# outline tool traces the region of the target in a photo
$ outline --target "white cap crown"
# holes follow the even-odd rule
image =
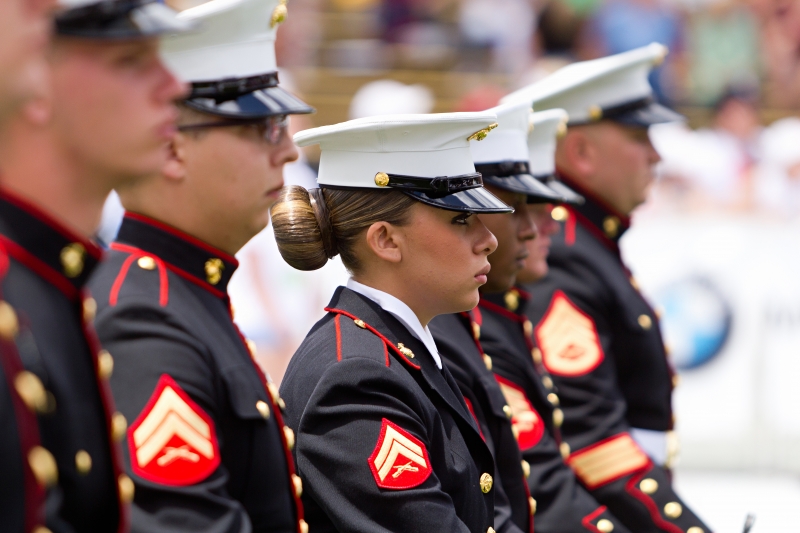
[[[537,177],[554,175],[555,171],[555,155],[557,140],[560,136],[566,133],[567,123],[569,117],[566,111],[562,109],[553,109],[534,113],[530,116],[530,132],[527,139],[529,154],[530,173]]]
[[[484,140],[480,141],[476,140],[470,141],[470,146],[474,164],[495,163],[506,161],[524,162],[528,160],[527,137],[531,107],[530,102],[519,102],[517,103],[503,104],[487,111],[497,114],[497,128]]]

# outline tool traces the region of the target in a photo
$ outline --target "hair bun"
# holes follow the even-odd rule
[[[321,188],[315,188],[308,191],[311,206],[318,224],[320,231],[323,248],[328,259],[331,259],[338,254],[336,239],[333,230],[329,212],[323,192]]]
[[[307,190],[299,186],[287,186],[282,189],[279,198],[270,210],[276,242],[281,255],[287,263],[298,270],[309,271],[318,269],[325,265],[330,257],[330,237],[327,237],[328,245],[325,241],[319,219],[326,221],[325,227],[330,234],[330,222],[325,204],[314,197],[314,201]],[[321,206],[325,215],[318,215],[317,211]]]

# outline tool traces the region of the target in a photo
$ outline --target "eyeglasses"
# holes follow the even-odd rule
[[[278,115],[276,116],[270,116],[257,121],[237,120],[228,120],[204,123],[184,125],[178,127],[178,131],[184,131],[211,128],[236,126],[254,129],[257,131],[258,136],[271,145],[278,145],[287,131],[289,123],[288,115]]]

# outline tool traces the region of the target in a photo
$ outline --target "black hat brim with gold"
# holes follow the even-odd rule
[[[610,120],[627,126],[640,127],[648,127],[652,125],[665,123],[685,121],[684,116],[656,102],[651,102],[646,105],[628,110],[608,117]]]
[[[476,164],[476,171],[482,174],[484,183],[498,188],[507,191],[526,195],[528,204],[541,203],[562,203],[564,198],[542,181],[529,174],[528,162],[516,162],[506,161],[497,163],[482,163]]]
[[[417,200],[425,204],[438,208],[452,211],[480,213],[489,214],[506,213],[510,213],[515,210],[506,204],[485,188],[481,187],[457,192],[443,196],[433,196],[421,191],[403,191],[408,195]]]
[[[573,205],[581,205],[585,202],[585,198],[561,181],[554,175],[538,178],[537,178],[548,186],[552,190],[559,194],[563,199],[562,203],[565,203]]]
[[[55,15],[55,31],[57,35],[80,38],[104,40],[123,40],[153,37],[168,34],[181,33],[195,29],[194,25],[180,19],[175,11],[164,4],[155,0],[102,0],[91,4],[65,9]]]

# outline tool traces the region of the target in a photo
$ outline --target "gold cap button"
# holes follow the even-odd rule
[[[40,446],[35,446],[28,452],[28,463],[39,485],[46,487],[54,485],[58,480],[58,471],[56,462],[52,454],[47,450]]]
[[[596,523],[596,528],[602,533],[611,533],[614,529],[614,524],[609,520],[605,519],[601,519]]]
[[[549,376],[545,376],[542,378],[542,382],[546,389],[550,390],[553,389],[554,384],[552,378]]]
[[[487,473],[483,473],[480,478],[480,482],[479,482],[481,490],[484,494],[488,493],[492,489],[493,485],[493,479],[491,475]]]
[[[645,330],[649,330],[652,326],[652,320],[650,316],[646,314],[643,314],[638,317],[638,322],[641,328]]]
[[[695,526],[693,526],[689,528],[686,533],[705,533],[703,529],[701,527]]]
[[[658,483],[655,479],[649,478],[645,478],[640,482],[639,487],[642,492],[646,494],[654,494],[658,489]]]
[[[75,461],[76,469],[79,474],[84,475],[88,474],[92,467],[92,459],[90,455],[87,451],[83,450],[79,450],[75,456]]]
[[[300,518],[299,523],[299,527],[300,533],[308,533],[309,529],[309,527],[306,521]]]
[[[382,187],[388,186],[390,181],[389,177],[386,173],[382,172],[377,172],[374,178],[374,181],[377,186]]]
[[[29,371],[23,370],[16,375],[14,379],[14,388],[29,410],[41,413],[47,412],[47,396],[46,391],[41,381],[36,375]]]
[[[289,450],[293,450],[295,443],[295,436],[293,430],[285,425],[283,429],[285,437],[287,446]]]
[[[60,255],[60,260],[62,264],[64,274],[69,278],[73,278],[79,276],[83,270],[84,266],[84,257],[86,250],[82,244],[78,243],[72,243],[62,248]]]
[[[536,347],[534,347],[531,352],[532,357],[535,364],[537,364],[537,365],[542,363],[542,354],[540,349]]]
[[[668,502],[664,507],[664,513],[668,518],[676,519],[681,516],[682,512],[682,505],[677,502]]]
[[[270,415],[270,410],[268,405],[264,400],[260,400],[256,402],[256,408],[260,414],[265,420],[269,419]]]
[[[530,465],[526,460],[522,460],[521,463],[522,468],[524,477],[527,478],[531,475],[530,474],[531,469]]]
[[[112,438],[115,442],[120,442],[125,435],[127,428],[127,421],[124,415],[120,412],[116,412],[111,416]]]
[[[550,405],[558,406],[560,402],[560,401],[558,397],[555,393],[549,393],[547,396],[548,401],[552,404]]]
[[[142,256],[136,261],[139,267],[145,270],[152,270],[156,268],[156,263],[153,257],[149,256]]]
[[[135,487],[133,482],[130,477],[124,474],[120,474],[118,478],[118,484],[119,494],[120,500],[124,503],[130,503],[133,499],[135,491]]]
[[[113,373],[114,363],[113,357],[111,355],[108,351],[103,349],[98,354],[98,376],[102,379],[109,379]]]
[[[19,329],[17,314],[11,305],[5,301],[0,301],[0,336],[4,339],[9,341],[14,339],[18,333]]]
[[[303,486],[301,478],[297,474],[292,474],[292,480],[295,492],[296,497],[299,498],[302,496],[303,490]]]
[[[564,442],[562,442],[559,447],[560,452],[562,456],[562,458],[566,459],[570,456],[571,450],[571,449],[568,443]]]
[[[490,356],[486,354],[483,354],[483,357],[484,363],[487,369],[491,371],[493,366],[492,360]]]
[[[561,409],[557,408],[553,410],[553,422],[555,426],[555,427],[559,427],[563,424],[564,416],[563,412]]]
[[[535,515],[537,508],[537,504],[536,500],[532,497],[529,497],[529,506],[531,515]]]
[[[513,414],[513,412],[510,406],[508,405],[504,405],[503,407],[503,411],[507,418],[512,418]]]
[[[354,322],[357,327],[364,329],[366,329],[366,326],[365,322],[360,319],[355,319]]]
[[[82,305],[84,322],[92,322],[95,318],[97,309],[97,305],[96,300],[90,297],[86,297],[83,301]]]
[[[225,267],[224,262],[218,258],[211,258],[205,262],[204,267],[208,283],[212,285],[217,285],[221,279],[223,271]]]
[[[568,216],[568,211],[562,206],[557,206],[552,209],[551,214],[552,219],[559,222],[562,222],[566,220]]]
[[[596,121],[600,120],[603,116],[603,112],[601,107],[597,105],[591,105],[588,109],[588,113],[591,120]]]

